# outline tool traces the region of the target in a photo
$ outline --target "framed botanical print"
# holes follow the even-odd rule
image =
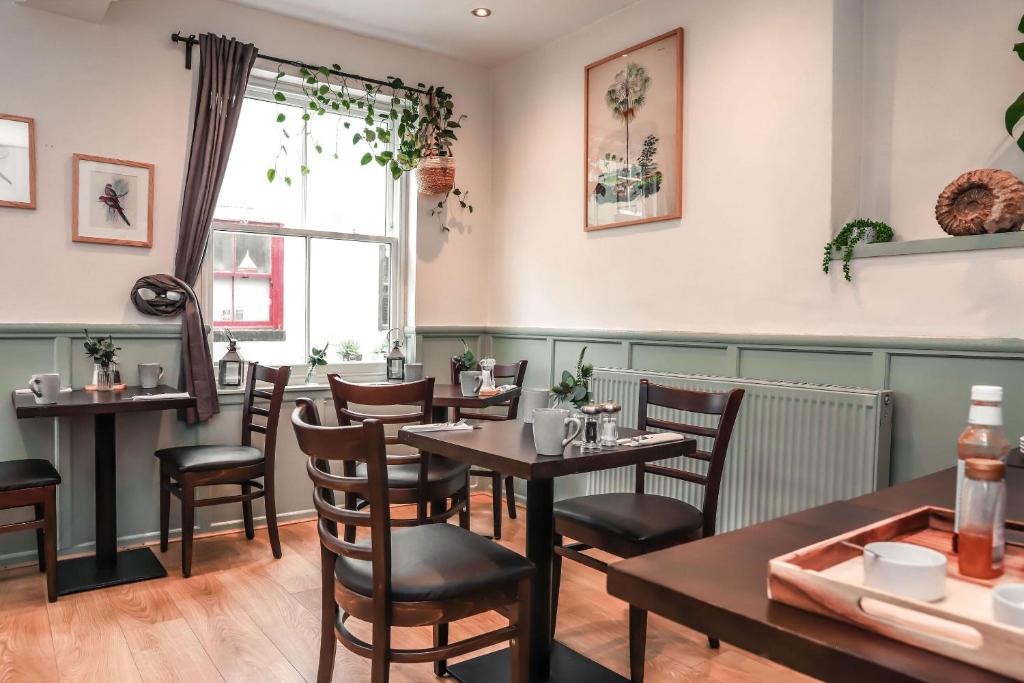
[[[154,165],[150,164],[81,154],[74,154],[72,162],[72,241],[143,247],[151,247],[153,240]]]
[[[591,231],[680,218],[682,214],[682,145],[683,29],[679,28],[588,65],[585,70],[585,157],[584,230]]]
[[[0,113],[0,207],[22,208],[31,209],[36,208],[35,158],[35,143],[34,120],[30,118]]]

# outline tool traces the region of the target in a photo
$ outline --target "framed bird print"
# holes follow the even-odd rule
[[[585,68],[585,89],[584,230],[591,231],[676,219],[682,217],[682,158],[683,28],[679,28],[592,63]]]
[[[150,248],[153,242],[154,165],[150,164],[81,154],[74,154],[72,162],[72,241]]]
[[[34,119],[0,113],[0,207],[21,208],[32,209],[36,208]]]

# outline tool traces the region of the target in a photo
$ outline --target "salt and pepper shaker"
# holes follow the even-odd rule
[[[599,427],[599,446],[606,448],[612,448],[617,446],[619,437],[617,420],[618,414],[621,410],[621,406],[614,402],[606,402],[600,405],[602,412]]]
[[[581,448],[585,450],[591,450],[600,448],[598,436],[599,420],[602,410],[599,404],[592,403],[582,406],[580,409],[584,416],[583,437]]]

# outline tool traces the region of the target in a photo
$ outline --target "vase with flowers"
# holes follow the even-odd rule
[[[118,353],[122,348],[115,345],[110,335],[106,338],[94,339],[86,328],[84,346],[86,355],[92,359],[94,363],[93,382],[92,386],[98,391],[109,391],[121,382],[117,366]]]

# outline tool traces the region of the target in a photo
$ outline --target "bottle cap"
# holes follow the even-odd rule
[[[1003,387],[999,386],[983,385],[973,385],[971,391],[971,401],[997,402],[1001,402],[1003,398]]]
[[[968,458],[965,462],[965,474],[967,478],[975,480],[990,481],[1000,481],[1004,478],[1005,466],[1003,462],[998,459],[982,458]]]

